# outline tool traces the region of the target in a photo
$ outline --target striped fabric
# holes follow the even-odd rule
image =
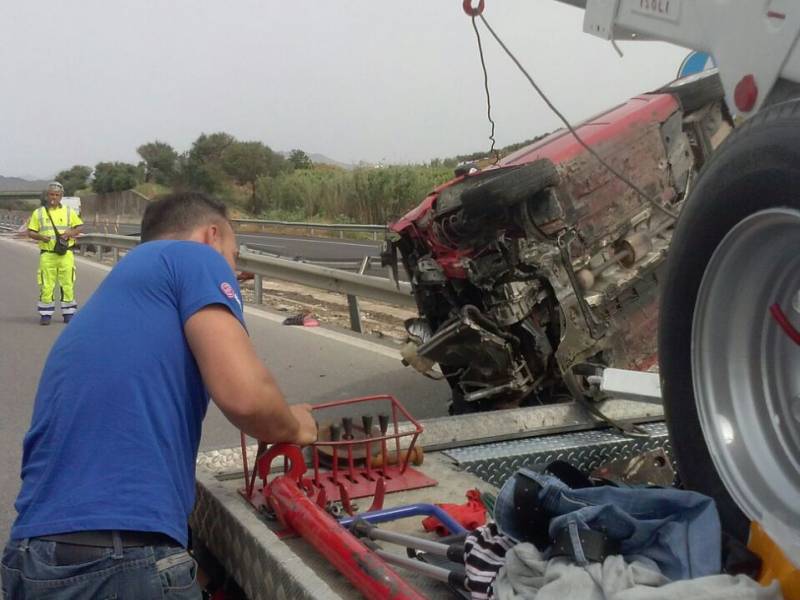
[[[465,557],[466,585],[472,600],[489,600],[494,597],[492,587],[499,571],[505,562],[505,555],[516,543],[513,539],[500,533],[495,523],[491,522],[485,526],[475,530],[468,535],[465,541]]]
[[[63,302],[62,300],[61,307],[61,311],[62,315],[69,315],[74,314],[77,310],[77,302]]]
[[[54,312],[55,308],[55,303],[47,303],[37,302],[37,310],[41,316],[52,316]]]

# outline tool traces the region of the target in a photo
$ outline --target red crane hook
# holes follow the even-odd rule
[[[479,0],[477,7],[473,7],[472,0],[464,0],[462,6],[464,11],[468,16],[472,17],[476,17],[482,14],[484,10],[485,6],[485,0]]]

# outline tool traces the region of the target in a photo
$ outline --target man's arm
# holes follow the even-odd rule
[[[65,231],[64,231],[62,235],[65,239],[74,238],[78,237],[82,233],[83,223],[69,228]]]
[[[49,237],[41,234],[34,230],[28,229],[28,237],[32,239],[37,241],[46,242],[50,241]]]
[[[185,323],[184,330],[190,347],[197,362],[205,384],[212,398],[231,423],[249,435],[265,442],[288,442],[306,445],[316,441],[317,429],[308,405],[287,406],[283,395],[272,376],[258,357],[245,331],[237,319],[224,306],[210,305],[194,313]]]
[[[64,239],[75,238],[81,234],[84,224],[79,216],[75,212],[71,212],[70,217],[70,222],[67,224],[68,228],[63,234]]]

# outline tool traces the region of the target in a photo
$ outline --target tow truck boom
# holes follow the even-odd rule
[[[712,2],[705,0],[557,0],[564,3],[585,9],[583,32],[608,40],[658,40],[709,53],[717,64],[729,107],[744,118],[756,114],[775,85],[780,79],[800,83],[800,48],[796,45],[800,32],[800,6],[790,0],[763,0],[759,1],[719,0]]]

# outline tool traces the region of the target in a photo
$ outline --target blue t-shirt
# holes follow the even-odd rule
[[[134,248],[110,273],[56,341],[48,357],[39,384],[30,428],[23,442],[22,487],[16,503],[18,515],[10,536],[15,539],[87,530],[126,530],[164,533],[185,546],[187,542],[187,520],[195,498],[195,461],[209,397],[183,331],[184,324],[196,311],[213,304],[225,305],[244,326],[240,291],[233,271],[221,255],[209,246],[187,241],[153,241]]]

